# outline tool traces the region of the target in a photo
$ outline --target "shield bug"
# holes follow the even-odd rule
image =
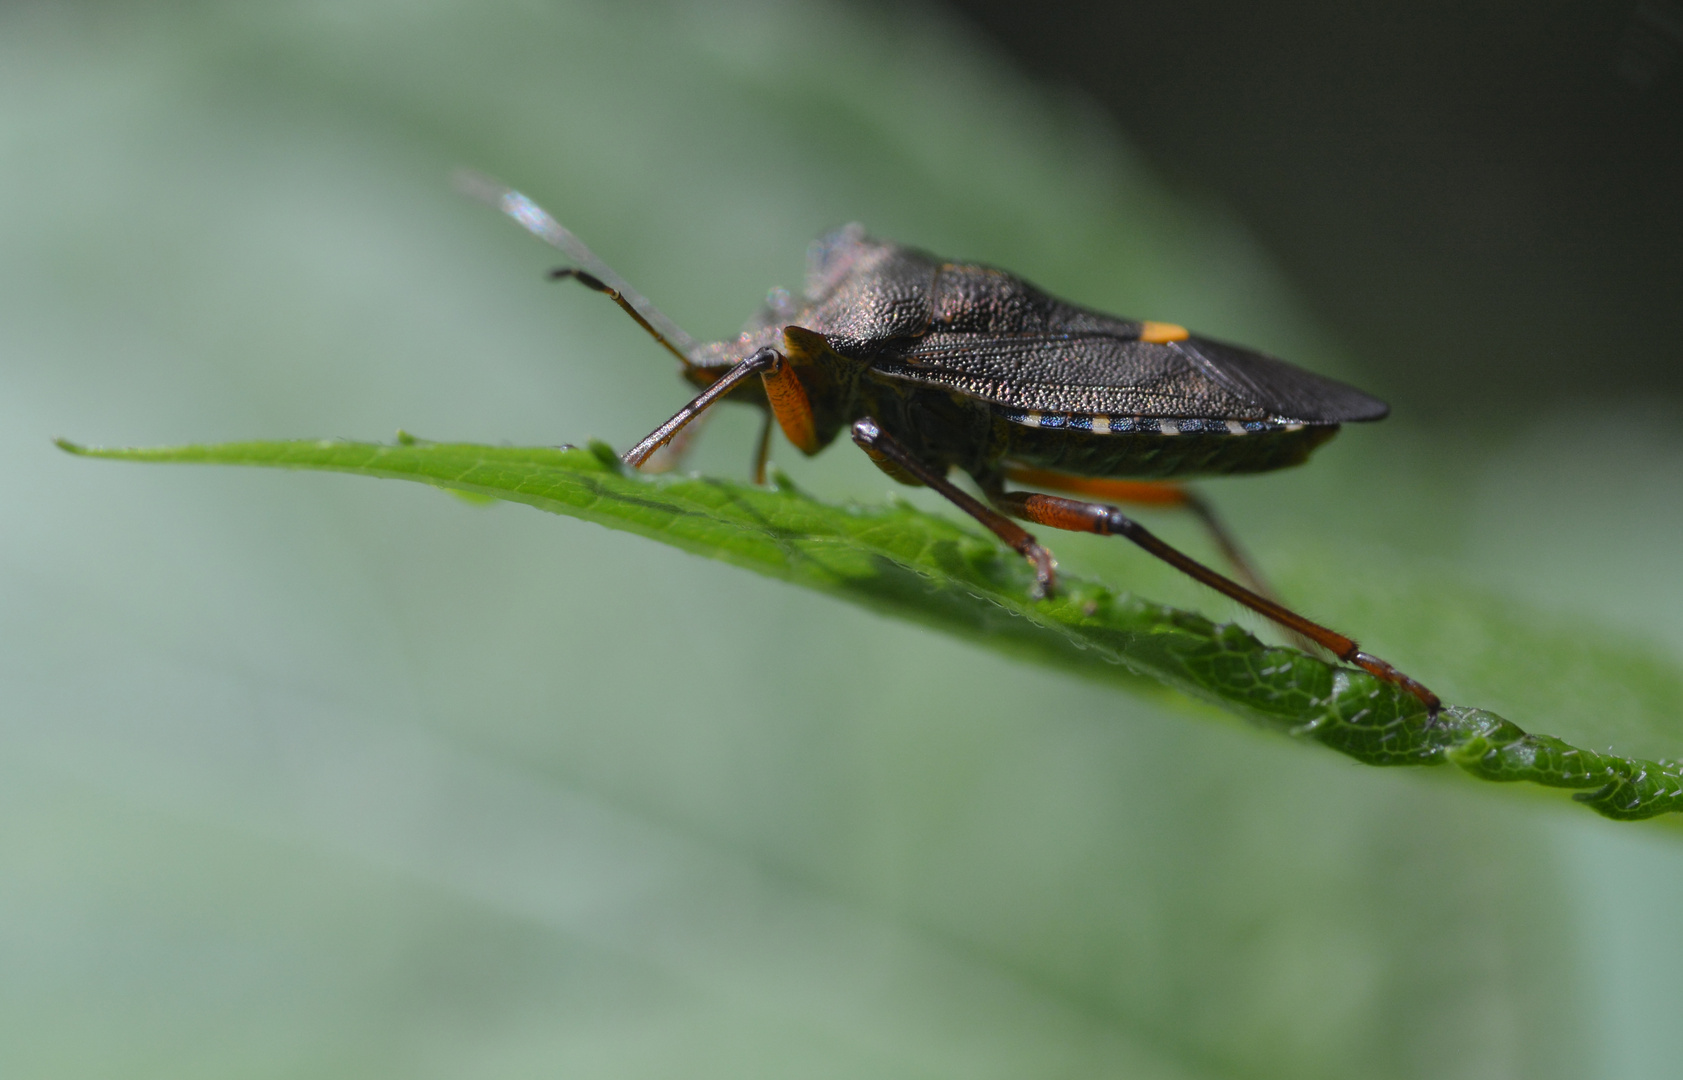
[[[772,420],[803,454],[816,454],[844,432],[895,481],[933,488],[1033,564],[1039,598],[1056,590],[1056,564],[1050,552],[1013,519],[1058,529],[1122,536],[1197,580],[1281,625],[1298,637],[1415,695],[1434,716],[1441,702],[1429,689],[1342,635],[1287,608],[1271,596],[1206,504],[1174,481],[1189,477],[1254,473],[1300,464],[1346,422],[1379,420],[1389,406],[1350,386],[1307,372],[1258,352],[1194,336],[1178,325],[1118,318],[1057,300],[1009,272],[945,259],[871,237],[857,224],[833,231],[812,244],[803,299],[775,290],[737,339],[706,344],[683,332],[529,198],[484,178],[464,175],[461,186],[567,254],[575,265],[551,272],[606,294],[675,357],[698,396],[623,455],[625,463],[641,469],[721,399],[749,402],[766,414],[754,460],[755,481],[762,481]],[[1184,554],[1121,512],[1115,501],[1185,506],[1200,515],[1248,588]],[[954,468],[970,476],[982,499],[948,479]],[[1061,495],[1007,487],[1008,482],[1065,492]]]

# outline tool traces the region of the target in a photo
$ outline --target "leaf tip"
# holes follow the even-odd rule
[[[88,452],[87,447],[63,437],[56,437],[52,440],[57,447],[66,452],[78,456],[86,456]]]

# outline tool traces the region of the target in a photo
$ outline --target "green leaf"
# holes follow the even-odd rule
[[[771,490],[709,477],[647,477],[626,471],[605,443],[582,449],[428,443],[402,433],[396,446],[338,440],[266,441],[151,449],[102,449],[58,441],[69,453],[131,461],[234,464],[332,471],[423,482],[472,499],[503,499],[623,530],[973,639],[997,649],[1138,690],[1149,679],[1290,736],[1311,740],[1370,765],[1423,765],[1449,762],[1480,779],[1579,789],[1573,797],[1610,819],[1635,820],[1683,809],[1683,772],[1677,764],[1591,751],[1527,731],[1482,708],[1450,706],[1433,720],[1416,698],[1368,674],[1259,640],[1243,629],[1067,576],[1056,599],[1031,601],[1032,576],[1026,564],[988,537],[908,506],[834,506],[809,497],[781,478]]]

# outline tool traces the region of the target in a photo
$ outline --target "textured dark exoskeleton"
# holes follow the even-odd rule
[[[997,268],[948,261],[869,236],[850,224],[814,242],[804,298],[775,290],[738,339],[704,344],[685,334],[533,202],[487,180],[467,176],[462,185],[563,251],[578,265],[554,271],[607,294],[674,355],[701,394],[624,455],[626,463],[641,468],[716,402],[727,398],[757,404],[767,415],[755,455],[755,481],[763,480],[772,418],[800,451],[815,455],[845,430],[896,481],[934,488],[1033,563],[1040,597],[1056,588],[1055,561],[1012,517],[1054,528],[1124,536],[1177,568],[1349,662],[1414,693],[1435,715],[1440,702],[1428,689],[1382,660],[1361,651],[1355,641],[1300,616],[1273,599],[1205,502],[1172,481],[1190,477],[1261,472],[1299,464],[1345,422],[1380,420],[1389,407],[1367,394],[1256,352],[1196,337],[1176,325],[1118,318],[1068,304]],[[1108,504],[1007,488],[1007,480],[1117,501],[1185,506],[1201,517],[1248,588],[1189,558]],[[954,467],[971,476],[986,502],[947,479]]]

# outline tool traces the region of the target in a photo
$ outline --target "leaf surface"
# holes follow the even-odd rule
[[[1551,736],[1532,734],[1491,711],[1452,705],[1432,721],[1416,698],[1365,673],[1263,641],[1241,628],[1066,575],[1054,600],[1030,600],[1030,568],[990,538],[907,505],[837,506],[811,498],[783,479],[771,489],[700,476],[648,477],[627,472],[604,443],[585,449],[431,443],[404,436],[394,445],[338,440],[260,441],[150,449],[89,448],[61,440],[59,446],[74,454],[132,461],[246,465],[330,471],[426,483],[457,494],[515,502],[623,530],[978,641],[998,650],[1138,690],[1158,683],[1290,736],[1314,741],[1369,765],[1427,765],[1447,762],[1480,779],[1577,789],[1574,798],[1607,817],[1632,821],[1683,809],[1683,771],[1674,763],[1592,751]]]

